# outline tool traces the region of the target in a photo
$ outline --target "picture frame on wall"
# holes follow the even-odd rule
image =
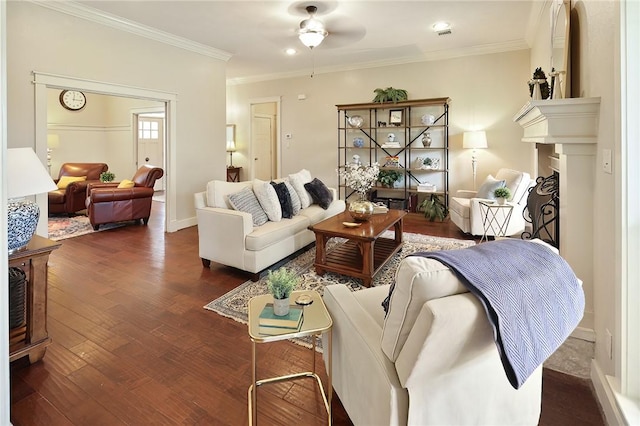
[[[403,120],[403,110],[401,109],[398,109],[394,110],[390,110],[389,115],[389,122],[390,124],[398,126],[402,124]]]

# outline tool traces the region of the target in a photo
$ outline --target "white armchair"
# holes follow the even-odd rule
[[[512,196],[508,201],[513,203],[514,205],[509,223],[505,231],[505,235],[514,235],[520,233],[525,230],[526,222],[523,215],[525,210],[528,192],[528,188],[534,184],[528,173],[502,168],[497,173],[495,177],[489,176],[485,182],[493,180],[505,181],[505,187],[510,189]],[[486,234],[483,225],[484,219],[480,209],[480,202],[487,199],[476,197],[477,191],[462,190],[458,190],[455,197],[451,197],[449,205],[449,212],[451,221],[457,225],[463,232],[478,236]],[[488,229],[486,236],[495,236],[496,229]]]
[[[389,286],[380,286],[353,292],[343,285],[325,286],[324,301],[333,319],[332,344],[332,374],[333,386],[352,422],[356,425],[534,425],[538,423],[541,405],[542,367],[538,367],[518,391],[511,386],[506,376],[484,308],[477,298],[471,294],[450,269],[438,261],[421,257],[407,257],[400,263],[396,275],[396,286],[386,319],[381,303],[389,293]]]

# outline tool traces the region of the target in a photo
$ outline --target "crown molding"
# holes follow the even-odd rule
[[[68,2],[41,0],[27,0],[32,3],[43,7],[110,27],[119,30],[127,32],[149,39],[219,60],[227,61],[231,58],[232,54],[225,51],[213,48],[200,43],[170,34],[139,23],[104,12],[72,1]]]
[[[525,39],[506,42],[474,46],[456,49],[452,49],[430,52],[426,52],[420,55],[381,61],[374,61],[316,68],[313,75],[359,70],[391,66],[402,65],[413,63],[436,61],[458,58],[468,56],[482,55],[505,52],[531,49]],[[298,71],[283,73],[277,73],[227,79],[227,86],[255,83],[274,80],[310,76],[311,70],[306,71]]]

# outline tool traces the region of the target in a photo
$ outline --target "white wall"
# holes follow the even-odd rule
[[[167,213],[176,228],[194,224],[193,193],[202,190],[209,179],[225,179],[225,61],[181,49],[62,13],[28,2],[7,2],[8,107],[8,147],[34,146],[35,135],[34,120],[35,115],[34,90],[32,71],[36,71],[176,94],[177,98],[176,125],[177,137],[169,154],[174,156],[175,207]]]
[[[529,50],[503,53],[475,56],[446,60],[323,74],[316,73],[313,78],[303,77],[229,86],[227,92],[228,101],[227,122],[236,124],[238,152],[234,153],[234,165],[249,167],[247,154],[250,124],[249,115],[249,99],[282,95],[281,109],[282,175],[293,173],[304,167],[332,187],[337,184],[337,104],[371,102],[376,88],[390,86],[407,90],[410,99],[450,97],[450,186],[452,190],[472,187],[471,153],[462,149],[462,131],[486,129],[490,148],[479,153],[478,180],[504,166],[532,172],[532,149],[520,143],[521,129],[512,119],[528,98]],[[282,136],[291,132],[292,138],[289,144]],[[298,100],[298,94],[306,94],[306,100]]]

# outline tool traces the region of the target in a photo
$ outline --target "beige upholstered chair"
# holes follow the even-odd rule
[[[534,425],[538,423],[541,405],[542,366],[538,367],[519,389],[514,389],[507,379],[493,336],[493,331],[481,302],[469,292],[450,269],[434,259],[411,256],[401,261],[396,274],[396,286],[386,319],[381,304],[389,292],[389,285],[352,291],[342,284],[325,286],[323,298],[333,320],[332,343],[332,378],[333,386],[354,425]]]
[[[512,196],[508,201],[514,204],[513,209],[509,223],[505,230],[506,236],[518,234],[525,230],[526,223],[523,216],[526,206],[528,188],[534,184],[528,173],[502,168],[493,176],[488,176],[484,183],[496,181],[505,181],[504,186],[510,189]],[[451,221],[457,225],[463,232],[478,236],[486,234],[483,224],[484,218],[481,212],[480,203],[484,198],[478,198],[478,191],[460,190],[450,199],[449,210]],[[495,236],[495,229],[489,229],[486,235]]]

